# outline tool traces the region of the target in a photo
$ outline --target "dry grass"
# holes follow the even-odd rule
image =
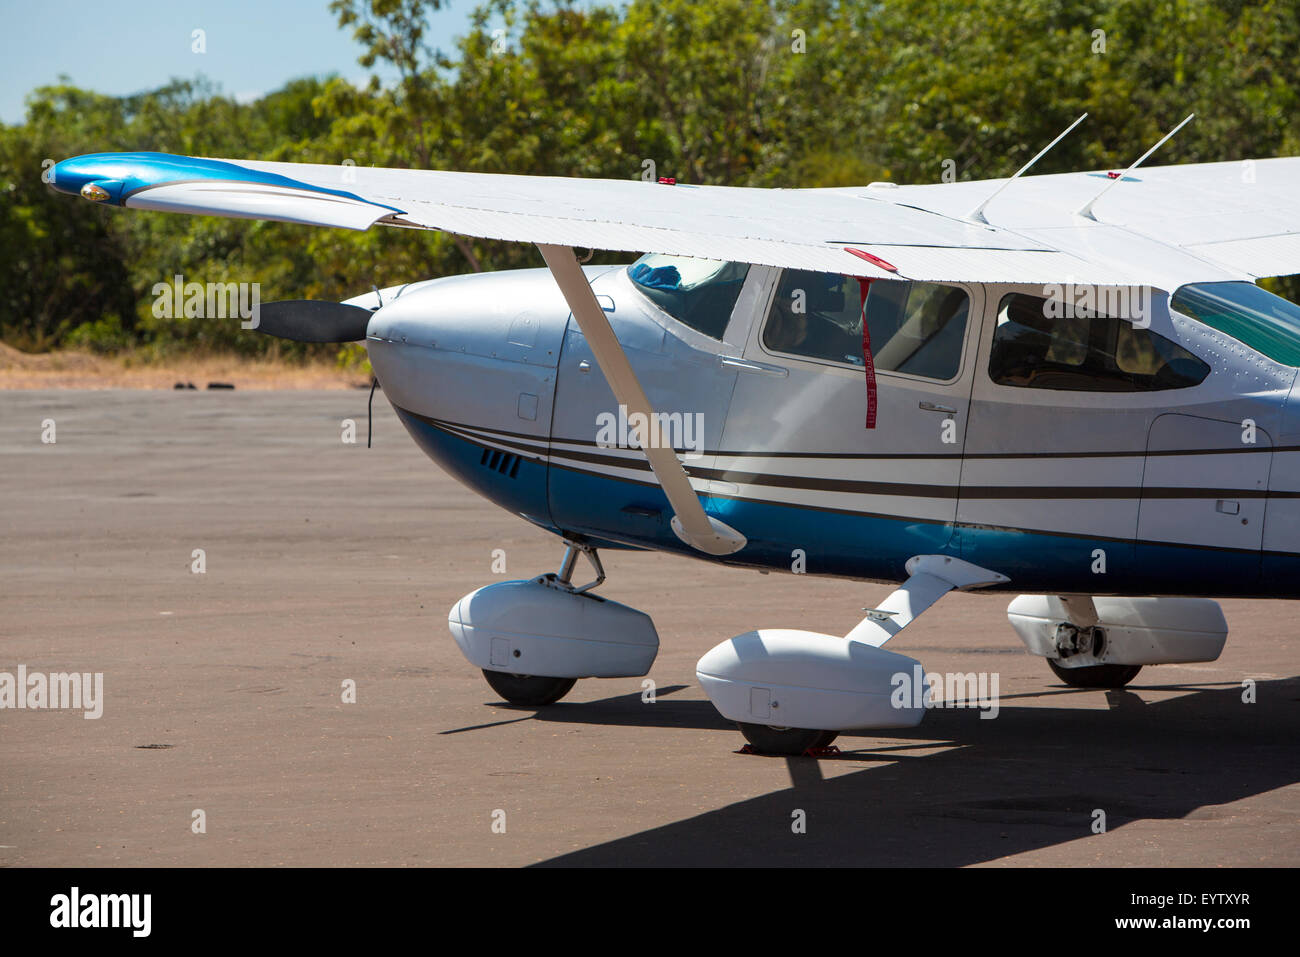
[[[0,342],[0,389],[172,389],[177,382],[190,383],[203,390],[211,382],[230,383],[237,389],[268,390],[348,389],[368,385],[369,379],[365,372],[339,370],[331,359],[303,363],[224,356],[146,363],[130,357],[107,357],[67,351],[29,355]]]

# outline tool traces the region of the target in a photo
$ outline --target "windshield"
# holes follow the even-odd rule
[[[1217,282],[1186,285],[1180,288],[1171,299],[1171,308],[1238,340],[1249,347],[1285,365],[1300,367],[1300,307],[1249,282]]]
[[[628,276],[643,293],[664,311],[682,323],[712,338],[721,340],[748,272],[748,264],[660,254],[647,254],[628,267]]]

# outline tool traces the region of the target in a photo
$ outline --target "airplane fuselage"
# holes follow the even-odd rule
[[[875,427],[865,428],[868,375],[852,331],[821,320],[852,315],[853,286],[830,279],[810,290],[811,275],[752,265],[715,281],[722,295],[684,307],[620,267],[587,267],[587,276],[709,513],[745,535],[746,547],[714,561],[762,569],[892,582],[906,580],[905,561],[918,554],[950,555],[1006,575],[1004,590],[1061,594],[1295,597],[1294,577],[1300,569],[1300,424],[1295,407],[1296,369],[1170,307],[1170,296],[1155,289],[1141,322],[1111,333],[1095,311],[1043,341],[1029,311],[1051,295],[1041,286],[969,283],[912,289],[917,304],[887,301],[900,282],[874,287],[892,338],[874,342]],[[668,526],[673,512],[639,448],[636,425],[619,406],[548,270],[539,269],[447,278],[385,291],[365,341],[375,372],[398,416],[422,449],[446,470],[500,506],[548,530],[599,545],[660,549],[707,558],[681,541]]]

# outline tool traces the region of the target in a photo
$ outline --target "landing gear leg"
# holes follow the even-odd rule
[[[565,539],[566,549],[559,572],[542,575],[541,580],[550,585],[577,594],[584,593],[599,586],[607,579],[595,547],[575,540]],[[596,579],[584,585],[576,587],[572,584],[572,577],[579,554],[585,556],[597,575]]]
[[[870,728],[911,728],[924,717],[924,673],[919,661],[881,648],[948,592],[1007,583],[1006,576],[947,555],[918,555],[905,562],[909,577],[876,608],[866,609],[866,617],[844,637],[790,629],[753,630],[714,647],[699,660],[695,671],[701,687],[724,718],[735,722],[754,751],[793,756],[830,746],[841,731]],[[905,684],[916,690],[899,694]]]

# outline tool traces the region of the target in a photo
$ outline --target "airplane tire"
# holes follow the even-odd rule
[[[565,696],[576,684],[577,678],[571,678],[520,675],[483,669],[483,673],[489,685],[504,700],[515,705],[534,707],[545,706],[556,702]]]
[[[753,748],[761,753],[797,756],[802,754],[810,748],[828,747],[838,736],[838,731],[792,728],[776,728],[764,725],[747,723],[738,723],[739,730]]]
[[[1068,686],[1080,688],[1120,688],[1132,681],[1141,670],[1142,665],[1120,665],[1116,664],[1100,665],[1078,668],[1062,668],[1054,660],[1049,658],[1047,663],[1056,676]]]

